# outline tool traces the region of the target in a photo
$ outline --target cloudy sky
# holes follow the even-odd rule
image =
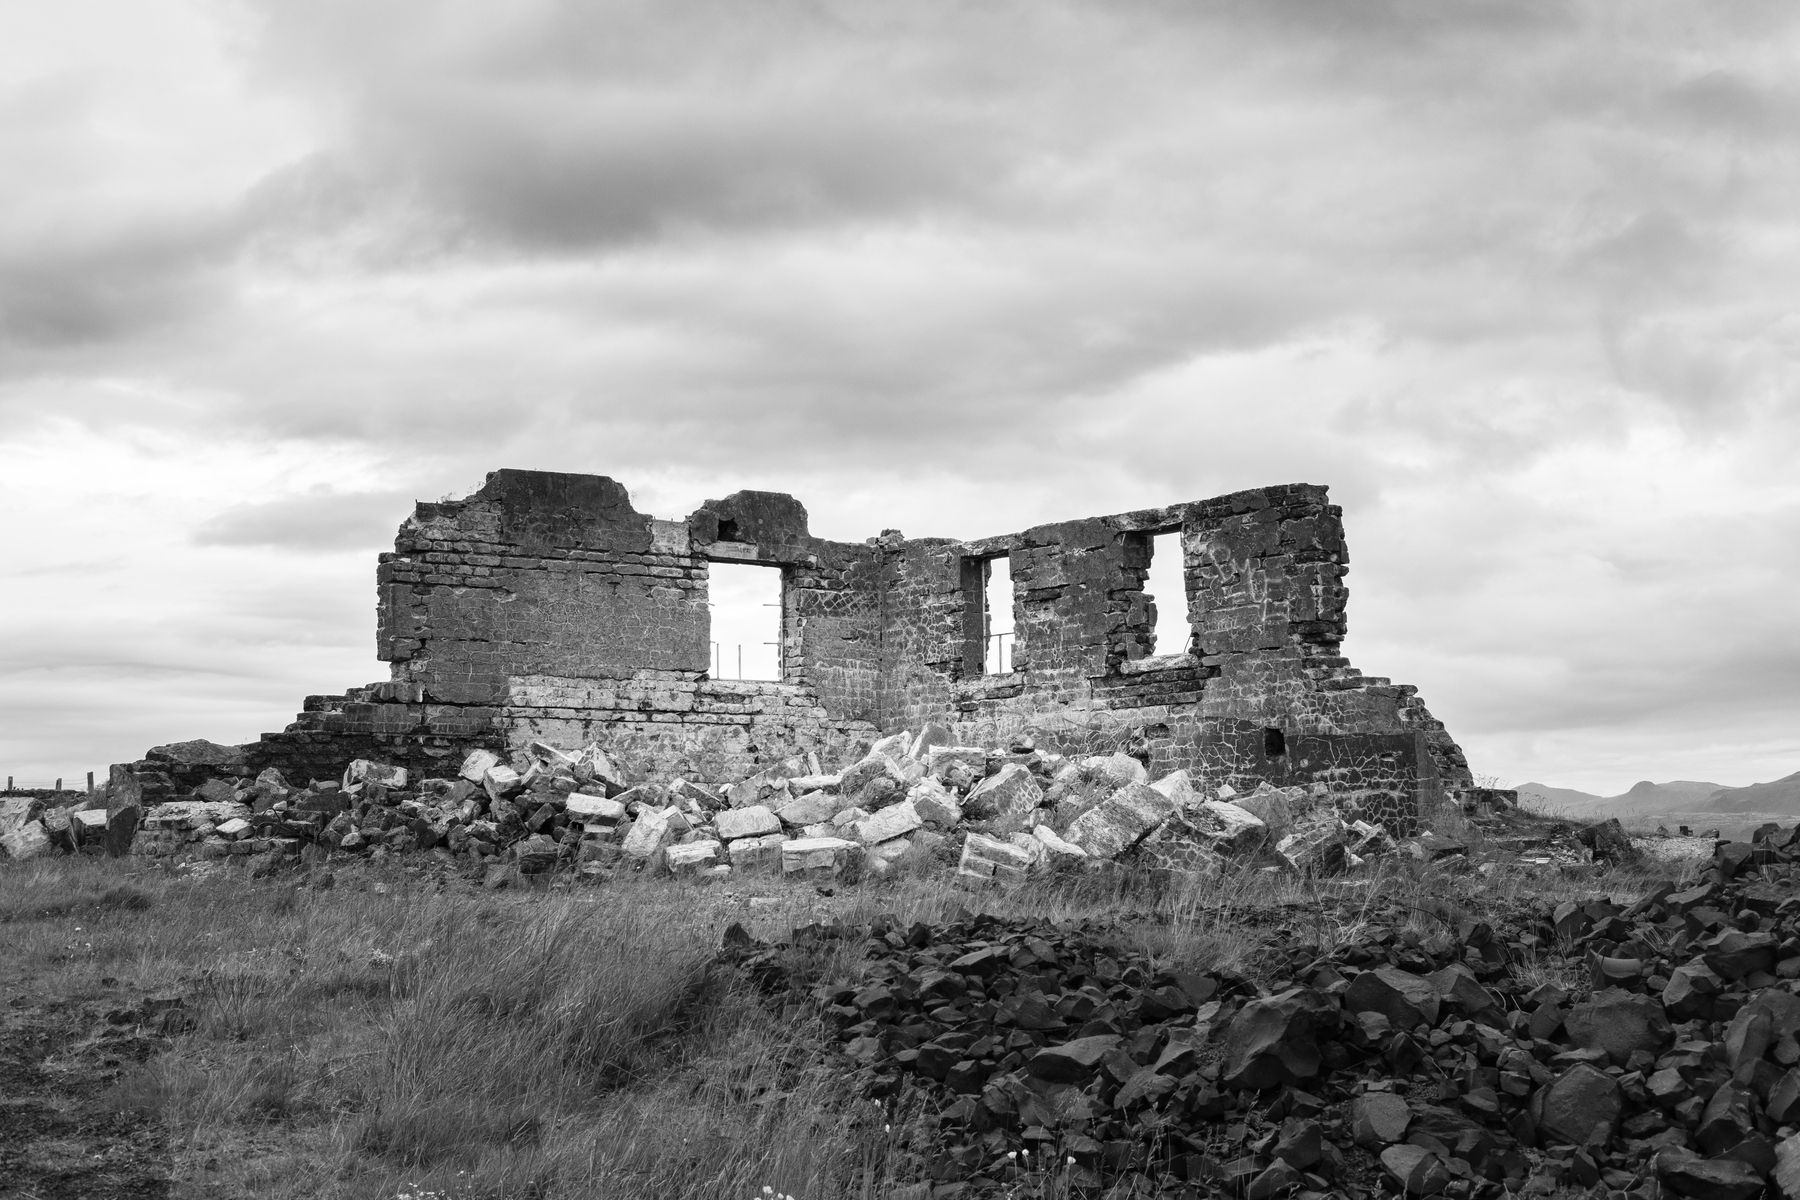
[[[302,697],[386,677],[373,655],[374,559],[415,499],[465,494],[498,465],[610,473],[663,517],[746,486],[795,492],[824,536],[981,535],[1291,480],[1327,483],[1346,511],[1352,553],[1350,654],[1364,670],[1416,683],[1483,773],[1616,793],[1642,777],[1745,783],[1800,770],[1800,75],[1800,13],[1789,3],[1173,0],[857,3],[61,0],[0,7],[0,772],[31,782],[98,769],[179,737],[242,741],[290,721]]]

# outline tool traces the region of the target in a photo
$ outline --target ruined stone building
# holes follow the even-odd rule
[[[271,764],[298,778],[333,776],[353,757],[383,758],[431,774],[453,774],[455,757],[478,745],[501,750],[536,738],[571,747],[595,740],[641,775],[721,780],[809,750],[830,768],[881,732],[943,722],[966,744],[995,745],[1028,733],[1041,746],[1073,751],[1123,747],[1147,758],[1154,773],[1185,766],[1200,784],[1248,790],[1263,782],[1310,785],[1359,800],[1402,832],[1422,805],[1472,784],[1462,752],[1409,686],[1360,674],[1338,651],[1346,629],[1346,552],[1340,511],[1320,485],[1288,484],[1155,509],[1067,521],[970,542],[887,534],[856,544],[811,535],[804,506],[785,494],[741,491],[674,522],[636,512],[623,485],[599,476],[501,469],[467,499],[419,504],[378,566],[378,654],[391,664],[392,680],[336,696],[311,697],[294,725],[247,748],[252,769]],[[709,643],[709,564],[761,563],[781,573],[780,682],[713,679]],[[1190,639],[1185,646],[1153,645],[1154,610],[1144,586],[1154,536],[1178,532]],[[1011,574],[1016,643],[1009,671],[984,671],[987,581],[995,571]]]

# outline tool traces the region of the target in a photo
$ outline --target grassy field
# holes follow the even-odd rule
[[[913,1096],[875,1104],[854,1094],[811,1007],[773,1005],[714,959],[723,931],[736,921],[766,940],[814,920],[940,922],[966,909],[1050,921],[1097,917],[1115,931],[1121,950],[1159,964],[1258,972],[1259,948],[1280,941],[1332,947],[1400,917],[1420,938],[1451,938],[1456,917],[1566,896],[1634,897],[1648,879],[1444,871],[1395,856],[1348,878],[1316,882],[1255,870],[1178,885],[1127,874],[1039,881],[1008,891],[963,889],[931,865],[829,895],[772,880],[698,887],[632,876],[599,885],[492,893],[418,867],[361,865],[255,881],[222,868],[199,877],[140,860],[58,859],[0,869],[0,1062],[14,1062],[9,1104],[26,1094],[43,1110],[19,1196],[155,1195],[151,1175],[171,1177],[179,1197],[643,1197],[661,1200],[756,1200],[768,1190],[803,1200],[914,1195],[895,1183],[929,1147],[908,1128]],[[790,966],[806,980],[854,980],[856,950],[795,955]],[[1570,967],[1549,959],[1525,967],[1555,978]]]

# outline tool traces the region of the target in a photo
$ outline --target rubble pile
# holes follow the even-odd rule
[[[1665,883],[1626,907],[1604,898],[1483,913],[1424,936],[1407,928],[1407,907],[1391,903],[1370,936],[1325,954],[1290,937],[1270,948],[1266,986],[1225,971],[1152,970],[1092,924],[1057,925],[974,917],[943,927],[803,928],[793,941],[862,938],[868,970],[854,985],[813,988],[874,1098],[922,1088],[931,1153],[919,1161],[935,1197],[1015,1190],[1056,1195],[1138,1180],[1136,1194],[1503,1196],[1572,1187],[1597,1194],[1729,1200],[1800,1194],[1800,900],[1794,888],[1800,833],[1767,827],[1754,842],[1721,845],[1707,881],[1681,891]],[[781,989],[782,950],[753,944],[736,930],[723,953],[771,989]],[[1566,982],[1536,982],[1558,967]]]
[[[590,876],[625,866],[699,880],[750,874],[782,874],[821,880],[885,873],[906,854],[941,858],[966,876],[1007,881],[1047,867],[1123,862],[1184,871],[1213,870],[1228,861],[1264,863],[1317,873],[1337,872],[1394,846],[1382,827],[1359,818],[1355,799],[1266,784],[1244,796],[1225,786],[1201,795],[1183,770],[1152,781],[1142,760],[1121,753],[1067,759],[1020,739],[1002,750],[955,745],[941,726],[879,739],[856,761],[831,774],[812,756],[790,758],[723,787],[688,780],[632,782],[597,745],[570,753],[538,741],[508,763],[486,749],[469,754],[455,779],[412,779],[404,767],[356,759],[340,779],[295,785],[272,767],[255,776],[225,768],[145,813],[133,847],[137,853],[253,858],[272,865],[305,849],[377,856],[424,851],[536,876],[562,866]],[[113,785],[127,787],[132,777],[116,770]],[[74,822],[112,819],[106,811]],[[35,843],[17,858],[48,849]]]

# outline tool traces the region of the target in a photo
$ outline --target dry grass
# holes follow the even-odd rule
[[[712,963],[724,926],[740,919],[766,937],[824,915],[848,921],[945,922],[977,911],[1034,920],[1111,922],[1123,945],[1163,966],[1264,972],[1269,944],[1332,948],[1359,939],[1399,905],[1419,939],[1453,934],[1457,914],[1604,892],[1629,900],[1651,881],[1621,874],[1595,881],[1460,872],[1390,856],[1357,877],[1324,881],[1250,870],[1194,881],[1124,872],[1046,876],[1014,889],[961,887],[925,860],[827,899],[774,882],[699,889],[644,879],[564,892],[487,893],[394,868],[347,872],[327,891],[294,880],[194,879],[135,861],[59,860],[0,869],[0,976],[45,1004],[130,993],[181,993],[194,1020],[157,1059],[122,1074],[104,1101],[119,1111],[162,1113],[182,1195],[282,1197],[655,1197],[673,1200],[752,1200],[766,1186],[802,1200],[884,1196],[907,1162],[930,1149],[912,1130],[908,1095],[875,1108],[819,1052],[827,1035],[807,1008],[778,1012]],[[852,942],[828,943],[797,966],[821,978],[853,978],[860,954]]]

